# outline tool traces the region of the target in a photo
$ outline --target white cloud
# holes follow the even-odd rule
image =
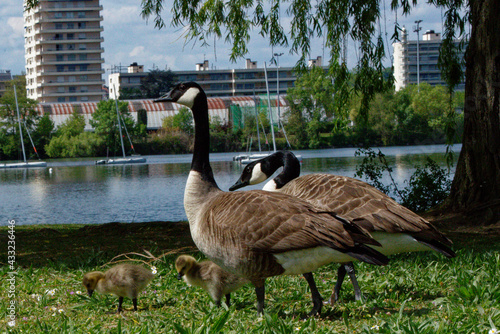
[[[12,29],[14,34],[18,36],[16,37],[23,37],[24,33],[24,22],[23,17],[10,17],[9,19],[8,17],[7,23],[11,28]]]
[[[129,54],[130,57],[134,57],[138,56],[139,57],[143,54],[144,54],[145,47],[143,46],[138,46],[134,48]]]

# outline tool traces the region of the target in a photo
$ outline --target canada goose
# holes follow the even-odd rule
[[[255,286],[258,314],[262,313],[264,308],[265,278],[280,275],[303,274],[310,286],[314,305],[311,314],[320,313],[322,305],[322,299],[314,283],[311,272],[321,266],[331,262],[346,262],[356,259],[378,265],[385,265],[388,261],[387,257],[365,245],[379,245],[372,237],[361,228],[331,213],[318,212],[308,203],[285,194],[274,193],[256,190],[252,191],[231,193],[220,190],[215,181],[209,160],[210,137],[207,98],[203,90],[196,82],[179,83],[166,95],[155,102],[175,102],[186,106],[192,110],[195,128],[195,137],[192,163],[185,190],[184,203],[193,241],[202,253],[226,271],[247,279]]]
[[[111,293],[119,297],[118,312],[119,314],[122,310],[123,297],[127,297],[133,300],[134,311],[137,311],[137,298],[139,294],[148,284],[154,276],[151,271],[139,265],[127,264],[120,264],[111,268],[104,273],[97,271],[85,274],[83,278],[83,284],[87,290],[89,296],[92,296],[94,290],[104,294],[107,293]]]
[[[443,254],[447,257],[453,257],[457,255],[448,247],[453,243],[427,221],[410,210],[404,207],[385,194],[365,182],[353,178],[328,174],[312,174],[300,176],[300,163],[293,153],[288,151],[279,151],[265,158],[252,162],[245,167],[240,178],[229,190],[233,191],[242,187],[262,182],[271,176],[278,168],[283,167],[282,172],[264,186],[264,190],[275,191],[295,196],[308,202],[318,209],[330,211],[346,218],[369,231],[375,239],[381,243],[383,247],[376,249],[386,255],[394,254],[402,252],[435,250]],[[336,303],[346,271],[349,275],[354,287],[356,301],[361,299],[361,293],[355,275],[353,264],[349,262],[339,268],[338,279],[329,303]]]
[[[237,290],[244,285],[251,282],[243,278],[227,272],[211,261],[203,261],[198,263],[194,257],[187,255],[180,255],[175,262],[175,266],[178,273],[177,277],[179,280],[183,279],[189,285],[200,287],[209,293],[209,294],[216,303],[217,307],[221,305],[221,299],[224,295],[226,298],[226,304],[230,307],[230,293]]]

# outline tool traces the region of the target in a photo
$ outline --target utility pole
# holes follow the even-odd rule
[[[421,30],[420,23],[423,21],[421,20],[417,20],[416,22],[415,20],[416,26],[413,32],[417,32],[417,89],[419,92],[420,76],[419,78],[420,72],[420,65],[419,46],[419,31]]]

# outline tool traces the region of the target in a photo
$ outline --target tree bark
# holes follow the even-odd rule
[[[452,183],[451,192],[447,202],[449,208],[456,210],[467,210],[488,203],[497,203],[500,199],[500,113],[499,109],[500,97],[500,21],[499,17],[500,9],[500,0],[469,0],[471,20],[471,34],[466,54],[466,73],[463,146],[457,164],[456,173]]]

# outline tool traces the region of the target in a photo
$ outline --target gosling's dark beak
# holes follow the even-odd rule
[[[228,189],[230,190],[228,191],[233,191],[246,186],[249,185],[248,181],[243,181],[240,179]]]
[[[92,295],[94,291],[94,290],[89,289],[87,290],[89,297],[92,297]]]
[[[171,96],[172,90],[170,91],[166,94],[157,99],[154,100],[154,102],[173,102],[173,100]]]
[[[183,274],[179,273],[178,272],[177,279],[180,280],[181,280],[183,276]]]

